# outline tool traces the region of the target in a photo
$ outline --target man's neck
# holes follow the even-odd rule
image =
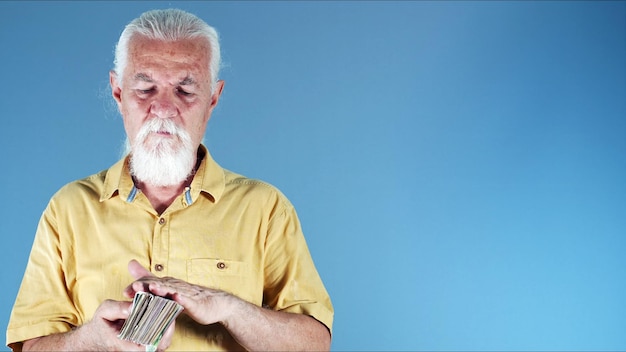
[[[190,175],[188,179],[178,185],[166,186],[155,186],[139,181],[135,182],[137,188],[144,194],[158,214],[162,214],[185,189],[190,183],[194,175]]]

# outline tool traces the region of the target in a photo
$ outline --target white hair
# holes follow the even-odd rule
[[[209,67],[211,78],[211,85],[213,89],[218,81],[218,76],[221,63],[219,40],[218,34],[216,30],[201,19],[190,13],[177,9],[166,9],[164,10],[154,10],[148,11],[142,14],[127,25],[121,34],[115,49],[114,72],[118,75],[120,83],[128,60],[128,49],[131,38],[136,35],[142,36],[152,39],[167,41],[176,41],[195,38],[203,38],[207,40],[209,44]]]

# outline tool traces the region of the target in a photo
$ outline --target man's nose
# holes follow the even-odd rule
[[[177,113],[177,107],[174,101],[174,97],[169,96],[163,93],[155,97],[151,104],[150,111],[155,117],[162,118],[168,118],[175,117]]]

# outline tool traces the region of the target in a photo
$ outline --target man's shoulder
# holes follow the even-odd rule
[[[93,174],[84,178],[75,180],[66,184],[59,189],[53,197],[53,199],[57,200],[80,197],[91,196],[99,199],[102,193],[106,176],[108,170],[104,170],[94,174]]]
[[[224,168],[225,182],[225,188],[226,192],[244,193],[254,197],[264,199],[270,201],[277,201],[284,204],[286,206],[292,206],[287,197],[283,194],[281,190],[272,184],[262,180],[248,177],[231,171]]]
[[[245,176],[226,169],[224,169],[225,181],[226,186],[236,186],[234,187],[242,186],[254,188],[260,187],[269,191],[279,191],[276,187],[271,184],[261,180]]]

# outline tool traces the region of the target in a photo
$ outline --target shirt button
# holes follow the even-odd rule
[[[163,218],[160,218],[158,222],[161,226],[162,225],[167,221]]]
[[[217,268],[220,269],[224,269],[226,268],[226,264],[223,262],[218,262],[217,264]]]
[[[156,264],[155,266],[155,270],[159,272],[163,271],[164,267],[162,264]]]

